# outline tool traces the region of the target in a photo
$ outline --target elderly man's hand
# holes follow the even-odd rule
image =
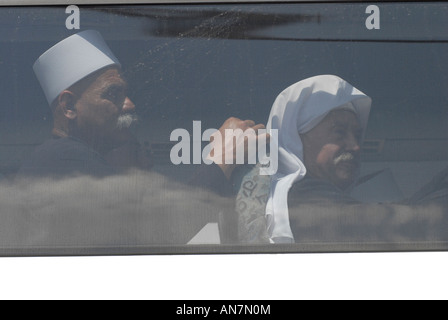
[[[224,122],[216,134],[212,135],[211,139],[212,143],[212,149],[208,157],[211,160],[219,166],[227,178],[229,179],[236,166],[243,163],[237,161],[238,152],[244,155],[244,163],[248,163],[249,149],[249,145],[253,145],[258,146],[258,143],[268,143],[270,138],[269,134],[265,133],[260,133],[257,131],[266,127],[262,124],[255,124],[255,122],[251,120],[243,120],[233,117],[231,117]]]

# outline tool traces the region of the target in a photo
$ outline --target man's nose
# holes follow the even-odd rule
[[[124,102],[123,107],[122,109],[123,113],[131,113],[135,111],[135,106],[133,102],[127,97],[126,98]]]
[[[360,145],[360,141],[354,136],[356,135],[350,135],[347,140],[346,143],[346,149],[349,151],[355,152],[359,152],[361,149]]]

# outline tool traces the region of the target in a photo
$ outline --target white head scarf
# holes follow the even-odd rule
[[[267,203],[266,212],[269,234],[272,242],[294,242],[293,235],[290,226],[287,199],[289,190],[294,183],[304,178],[306,171],[303,161],[303,145],[299,135],[307,132],[316,126],[332,110],[342,107],[348,107],[356,112],[364,132],[367,124],[371,103],[371,99],[363,93],[344,80],[334,75],[320,75],[303,80],[294,84],[283,91],[276,99],[271,110],[267,126],[268,132],[272,129],[278,129],[278,169],[276,174],[272,176],[269,199]]]

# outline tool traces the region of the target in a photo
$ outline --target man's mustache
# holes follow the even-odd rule
[[[353,153],[349,152],[344,152],[333,160],[334,165],[336,165],[343,161],[351,161],[356,160],[356,157]]]
[[[132,113],[126,113],[120,115],[117,120],[117,127],[120,129],[126,129],[130,127],[134,122],[138,121],[138,117],[136,114]]]

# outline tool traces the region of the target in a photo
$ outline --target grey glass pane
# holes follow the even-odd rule
[[[366,26],[366,3],[306,3],[119,5],[80,6],[80,30],[67,30],[65,6],[10,6],[0,7],[0,158],[1,199],[0,251],[7,255],[93,253],[278,252],[375,250],[421,250],[446,249],[446,182],[444,169],[448,164],[447,134],[448,116],[448,63],[445,57],[448,49],[448,4],[443,2],[379,3],[380,29],[369,30]],[[217,180],[216,176],[202,177],[205,190],[191,182],[204,168],[202,153],[198,156],[202,164],[174,164],[170,155],[177,142],[169,138],[176,129],[186,130],[191,136],[192,159],[198,143],[200,153],[208,143],[200,135],[208,128],[219,128],[230,116],[266,125],[275,99],[284,89],[301,80],[324,74],[337,75],[370,97],[372,105],[362,147],[360,178],[350,196],[363,204],[353,213],[345,207],[339,211],[336,206],[303,208],[291,220],[291,226],[297,230],[296,243],[243,242],[240,235],[250,227],[266,229],[263,203],[257,214],[238,211],[238,195],[255,189],[244,189],[244,183],[254,182],[247,166],[238,166],[231,181],[217,181],[235,192],[230,196],[217,193],[208,184]],[[68,36],[90,29],[99,31],[122,64],[121,75],[128,85],[128,96],[135,105],[139,120],[132,128],[152,166],[151,170],[101,179],[81,178],[59,180],[45,179],[16,185],[17,176],[26,160],[32,158],[34,149],[51,137],[54,116],[32,68],[37,58],[50,47]],[[270,185],[263,179],[258,180],[260,197],[265,196]],[[262,224],[246,225],[241,219],[254,219]],[[200,136],[195,135],[194,125],[199,122]]]

